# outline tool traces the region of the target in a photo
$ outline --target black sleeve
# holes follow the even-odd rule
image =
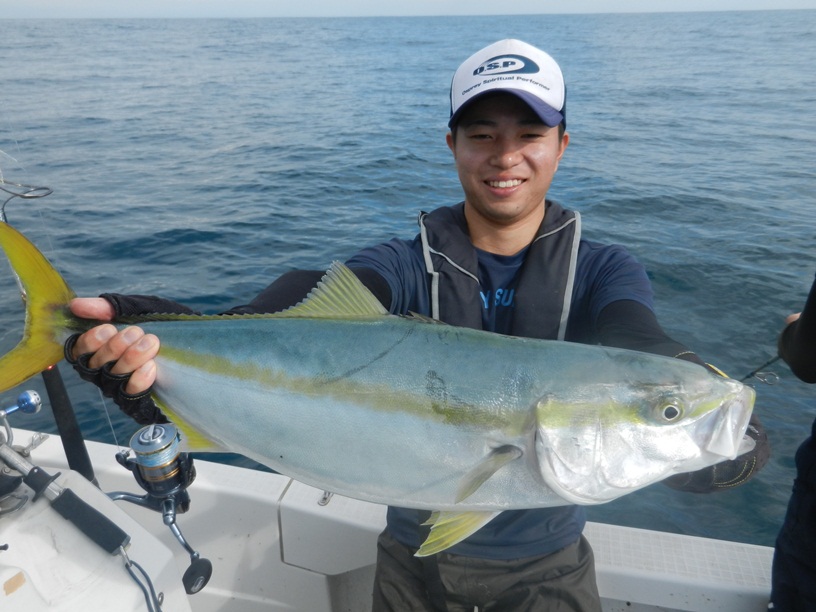
[[[669,337],[661,327],[653,311],[640,303],[632,300],[622,300],[611,303],[601,311],[597,324],[599,340],[605,346],[622,348],[683,359],[705,366],[705,362],[687,347]]]
[[[221,314],[256,314],[278,312],[301,302],[324,276],[325,272],[318,270],[295,270],[283,274],[265,289],[248,304],[234,307]],[[201,314],[185,306],[176,302],[154,296],[107,293],[100,296],[112,304],[117,319],[150,314]],[[359,267],[351,269],[361,281],[378,299],[386,309],[390,307],[391,293],[386,280],[378,273],[368,268]]]
[[[224,314],[254,314],[278,312],[295,305],[304,299],[326,273],[318,270],[295,270],[283,274],[248,304],[232,308]],[[391,292],[386,280],[378,273],[368,268],[357,267],[351,269],[364,285],[373,293],[386,309],[390,307],[391,297]]]
[[[812,286],[804,308],[801,313],[799,319],[786,326],[779,338],[778,345],[778,351],[780,356],[789,366],[794,374],[803,381],[809,383],[816,383],[816,280]]]
[[[279,312],[296,304],[303,300],[307,295],[317,284],[326,272],[317,270],[293,270],[282,275],[269,285],[248,304],[234,307],[223,314],[257,314]]]
[[[127,295],[112,293],[105,293],[99,296],[105,299],[113,306],[116,319],[149,314],[201,314],[185,306],[176,302],[155,296],[145,295]]]

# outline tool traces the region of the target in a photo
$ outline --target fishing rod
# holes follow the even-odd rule
[[[776,362],[781,358],[777,355],[770,359],[740,379],[740,382],[744,382],[749,379],[755,378],[764,383],[770,385],[776,384],[779,380],[779,376],[774,372],[764,372],[763,370]]]
[[[7,223],[5,208],[8,203],[14,198],[27,199],[34,199],[44,197],[54,192],[50,187],[42,187],[23,184],[6,182],[0,178],[0,190],[10,195],[0,206],[0,221]]]
[[[0,206],[0,222],[8,224],[8,221],[5,210],[8,203],[15,198],[26,199],[34,199],[44,197],[53,193],[53,190],[47,187],[40,187],[17,183],[10,183],[5,181],[0,178],[0,191],[4,192],[9,195]],[[27,294],[18,275],[12,270],[15,279],[24,302]]]

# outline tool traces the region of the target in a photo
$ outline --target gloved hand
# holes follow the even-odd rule
[[[749,438],[747,446],[753,441],[753,448],[734,459],[722,462],[698,471],[674,475],[662,481],[668,486],[674,489],[697,493],[708,493],[732,488],[750,480],[767,462],[770,456],[770,445],[768,441],[767,433],[755,413],[751,417],[744,437]]]
[[[64,351],[65,358],[74,368],[82,379],[92,383],[101,389],[103,395],[112,399],[124,413],[131,417],[139,424],[165,423],[169,421],[160,410],[153,400],[148,389],[136,395],[126,393],[125,388],[131,374],[115,374],[111,372],[111,367],[116,362],[109,362],[98,368],[90,368],[88,363],[92,353],[81,354],[77,358],[73,358],[73,347],[81,334],[77,333],[69,337],[65,344]]]
[[[127,414],[142,425],[158,422],[168,422],[151,398],[149,387],[135,394],[126,393],[126,389],[131,378],[131,373],[116,373],[112,371],[115,362],[111,361],[95,368],[90,366],[91,358],[95,353],[91,352],[74,357],[74,348],[80,335],[76,334],[67,340],[65,346],[65,358],[79,374],[82,379],[91,382],[100,388],[105,396],[111,398]],[[181,304],[153,296],[110,294],[100,295],[108,305],[102,309],[97,298],[73,300],[71,306],[73,314],[79,317],[100,321],[124,320],[130,317],[156,313],[165,313],[196,314],[192,310]]]

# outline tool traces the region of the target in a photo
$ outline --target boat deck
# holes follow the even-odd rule
[[[196,612],[234,611],[247,612],[306,610],[313,612],[358,612],[369,608],[377,537],[385,522],[385,507],[334,495],[323,505],[323,492],[279,475],[196,459],[197,476],[189,491],[192,502],[189,512],[178,515],[178,524],[191,546],[215,565],[211,582],[199,593],[189,597],[190,609]],[[595,551],[598,581],[605,612],[759,612],[767,609],[772,548],[590,522],[585,532]],[[108,502],[107,497],[94,496],[100,512],[121,518],[123,510],[174,556],[181,575],[190,563],[189,555],[174,538],[158,513],[124,502]],[[116,463],[114,446],[90,442],[88,447],[102,491],[124,490],[142,494],[129,472]],[[33,451],[31,460],[53,474],[67,469],[59,438],[51,437]],[[26,444],[32,433],[15,429],[15,444]],[[68,605],[48,609],[65,610],[99,609]],[[69,562],[70,552],[65,551],[62,558]],[[0,577],[4,559],[0,553]]]

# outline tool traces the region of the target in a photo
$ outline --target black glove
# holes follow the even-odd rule
[[[104,395],[112,399],[123,412],[141,424],[164,423],[169,421],[152,400],[149,390],[137,395],[129,395],[124,391],[131,374],[119,375],[111,373],[113,362],[105,364],[100,368],[91,368],[87,365],[92,354],[84,354],[74,359],[72,355],[74,346],[79,335],[75,334],[66,340],[64,353],[66,361],[72,365],[82,379],[91,382],[101,389]],[[154,313],[197,314],[193,310],[175,302],[154,296],[138,295],[127,295],[107,293],[100,296],[108,301],[113,306],[115,319],[124,319],[128,317]]]
[[[110,371],[115,362],[109,362],[98,368],[90,368],[88,364],[93,353],[85,353],[73,359],[73,348],[80,334],[78,333],[69,337],[65,343],[64,352],[65,359],[72,365],[82,379],[90,382],[100,388],[104,396],[111,398],[123,412],[140,424],[165,423],[169,422],[152,399],[150,393],[150,389],[136,395],[132,395],[125,392],[125,388],[130,378],[130,374],[115,374]]]
[[[129,317],[154,314],[201,314],[177,302],[154,296],[146,295],[127,295],[112,293],[105,293],[98,296],[109,302],[114,310],[114,320],[125,319]]]
[[[688,492],[701,493],[708,493],[728,489],[742,484],[752,478],[767,462],[770,456],[770,446],[766,432],[756,414],[752,414],[745,436],[752,438],[755,442],[754,448],[732,460],[725,461],[694,472],[677,474],[662,481],[671,488]]]

